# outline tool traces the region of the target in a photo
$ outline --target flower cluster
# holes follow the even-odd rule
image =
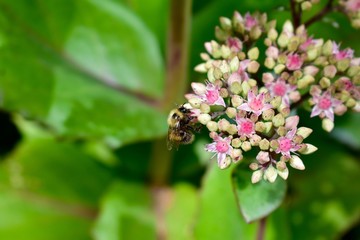
[[[342,8],[342,10],[349,18],[354,28],[359,29],[360,27],[360,0],[340,0],[339,3]]]
[[[265,14],[242,15],[235,11],[233,18],[220,17],[220,26],[215,29],[216,40],[205,43],[206,53],[200,54],[204,62],[196,66],[195,70],[207,74],[207,79],[204,83],[192,82],[193,92],[185,96],[192,108],[197,121],[208,128],[213,141],[204,148],[217,156],[218,166],[223,169],[243,159],[243,153],[253,149],[258,149],[256,161],[249,166],[253,170],[252,183],[259,182],[262,178],[273,183],[278,176],[286,180],[289,174],[288,165],[302,171],[305,167],[298,154],[309,154],[316,151],[316,147],[303,141],[311,134],[312,129],[305,127],[299,127],[299,117],[290,113],[302,104],[311,109],[310,116],[323,118],[323,128],[330,132],[334,125],[334,115],[342,115],[349,109],[360,110],[360,60],[355,58],[353,50],[343,49],[335,42],[316,39],[308,35],[303,25],[295,29],[289,21],[284,24],[281,31],[277,31],[275,21],[268,21]],[[265,52],[260,52],[258,46],[265,44]]]

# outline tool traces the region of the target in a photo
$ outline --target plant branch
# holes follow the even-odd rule
[[[257,232],[257,236],[256,239],[259,240],[264,240],[266,227],[266,217],[263,218],[259,220],[259,224]]]
[[[183,99],[183,95],[186,89],[187,80],[189,40],[191,11],[191,0],[172,0],[170,3],[170,11],[167,42],[167,56],[166,79],[166,84],[164,98],[161,105],[161,109],[165,112],[169,111],[179,99]],[[151,181],[154,186],[162,186],[166,185],[171,166],[172,154],[166,147],[166,143],[165,139],[160,139],[154,142],[152,157],[150,165],[150,172],[149,172]]]
[[[296,0],[290,0],[290,7],[293,23],[295,29],[300,26],[301,22],[301,9],[298,8],[298,4],[294,1]]]
[[[334,9],[333,6],[333,0],[329,0],[327,4],[325,6],[319,13],[315,15],[307,21],[305,23],[305,27],[308,27],[314,23],[322,19],[323,17]]]

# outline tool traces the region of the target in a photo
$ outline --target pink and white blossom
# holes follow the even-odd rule
[[[186,94],[185,97],[189,100],[193,98],[199,98],[201,102],[208,103],[206,104],[213,105],[220,105],[226,107],[224,100],[220,95],[220,87],[217,86],[211,83],[207,83],[204,90],[203,86],[199,84],[196,84],[196,83],[191,85],[195,94],[189,93],[191,94]]]
[[[227,45],[230,49],[232,52],[236,52],[236,53],[241,51],[243,47],[243,43],[242,42],[239,38],[235,37],[229,37],[226,41]]]
[[[279,146],[278,147],[275,151],[276,153],[280,153],[284,156],[289,159],[291,157],[289,153],[294,152],[300,149],[302,145],[294,143],[292,139],[293,139],[296,133],[297,129],[298,128],[294,128],[292,129],[285,134],[287,135],[278,138],[277,141]]]
[[[250,31],[252,27],[256,26],[258,23],[257,19],[254,17],[249,14],[251,13],[246,13],[244,22],[245,28],[246,30]]]
[[[244,118],[242,117],[236,116],[236,121],[238,130],[238,134],[241,138],[241,136],[245,136],[249,138],[254,134],[255,134],[255,123],[248,118]]]
[[[341,60],[347,58],[353,58],[354,54],[354,50],[349,48],[343,49],[345,50],[340,50],[340,44],[336,44],[336,42],[333,42],[333,52],[332,52],[334,55],[336,60]]]
[[[230,85],[235,82],[237,82],[241,83],[241,82],[249,80],[249,76],[246,70],[250,62],[250,60],[246,59],[248,60],[244,60],[239,63],[239,67],[237,71],[231,74],[228,79],[228,84]]]
[[[349,0],[345,2],[345,7],[346,11],[351,12],[356,12],[360,11],[360,0]]]
[[[342,104],[341,101],[332,97],[330,92],[326,91],[321,95],[314,95],[312,99],[315,104],[313,108],[311,113],[311,117],[318,116],[319,114],[322,119],[324,115],[329,119],[334,122],[334,108],[341,104]]]
[[[262,114],[262,112],[272,108],[272,105],[268,103],[265,102],[265,94],[263,93],[258,94],[257,97],[251,90],[248,92],[247,101],[248,102],[241,104],[238,108],[239,110],[243,110],[248,112],[252,112],[256,115],[258,116]]]
[[[289,107],[290,106],[290,102],[289,95],[291,92],[295,91],[297,87],[295,85],[291,85],[285,82],[283,79],[279,78],[278,77],[277,81],[272,82],[268,83],[265,85],[273,97],[279,96],[282,98],[282,102],[284,105]]]
[[[230,146],[231,140],[231,138],[229,137],[223,138],[219,136],[216,136],[213,143],[208,144],[205,146],[205,150],[209,152],[214,152],[217,157],[218,164],[219,166],[221,162],[224,161],[227,155],[230,155],[233,149],[231,145]]]
[[[300,69],[303,64],[303,61],[300,55],[296,54],[289,54],[287,57],[286,66],[288,69],[292,71]]]

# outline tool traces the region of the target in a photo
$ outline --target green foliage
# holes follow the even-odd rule
[[[270,183],[266,181],[261,181],[257,184],[253,184],[249,181],[252,172],[241,169],[237,169],[233,174],[233,179],[234,191],[237,198],[238,204],[242,214],[247,222],[251,222],[260,219],[269,215],[273,211],[278,208],[283,201],[286,191],[286,183],[283,179],[279,178],[273,183]]]

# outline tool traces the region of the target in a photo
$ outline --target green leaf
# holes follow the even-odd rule
[[[278,177],[274,183],[263,180],[255,184],[251,184],[251,171],[238,168],[234,171],[233,176],[233,185],[235,193],[237,197],[239,207],[242,214],[247,222],[255,221],[267,216],[279,207],[283,201],[286,193],[286,184],[284,180]]]
[[[22,195],[12,191],[1,189],[0,194],[0,239],[7,239],[30,240],[36,239],[40,240],[85,239],[91,239],[89,232],[94,214],[91,210],[74,205],[65,205],[58,202],[28,194]]]
[[[197,212],[198,202],[198,197],[196,189],[192,186],[187,184],[178,184],[173,188],[163,192],[160,196],[164,198],[163,205],[166,210],[165,216],[165,220],[167,239],[176,240],[189,239],[193,239],[193,226],[195,218]]]
[[[323,142],[318,144],[319,150],[313,154],[311,161],[307,161],[307,166],[306,175],[301,175],[297,174],[290,177],[291,181],[289,187],[291,191],[288,209],[288,222],[290,226],[292,234],[292,239],[340,239],[343,233],[349,229],[360,220],[360,209],[359,204],[360,194],[360,190],[357,184],[359,176],[360,168],[358,154],[353,157],[346,153],[344,149],[324,139],[319,139]]]
[[[157,100],[162,96],[164,80],[164,67],[157,40],[140,19],[118,3],[106,0],[68,1],[55,1],[19,2],[0,0],[0,7],[5,10],[0,13],[0,64],[2,68],[0,82],[1,106],[9,111],[16,111],[27,117],[33,118],[43,122],[59,134],[72,137],[104,139],[116,146],[133,141],[161,136],[166,133],[166,117],[149,104],[150,99]]]
[[[0,185],[7,189],[14,189],[20,192],[29,192],[32,194],[49,197],[66,203],[83,204],[94,207],[96,206],[99,199],[104,192],[107,185],[109,185],[113,178],[113,174],[96,160],[86,155],[75,145],[68,143],[60,142],[56,142],[50,138],[35,139],[21,143],[18,147],[4,163],[1,167],[0,175],[4,178]]]
[[[135,239],[156,239],[155,224],[155,218],[154,213],[151,209],[151,196],[149,191],[145,187],[135,183],[128,183],[117,181],[110,189],[103,199],[100,214],[95,224],[93,231],[96,240],[119,240],[124,239],[128,240]]]
[[[250,225],[245,222],[238,210],[234,194],[231,188],[231,176],[232,168],[224,170],[220,170],[216,164],[211,164],[203,182],[201,192],[198,219],[195,228],[195,239],[217,240],[218,239],[254,239],[257,225],[253,224]]]

